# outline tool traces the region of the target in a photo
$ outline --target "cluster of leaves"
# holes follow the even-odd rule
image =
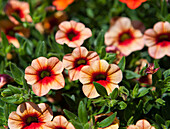
[[[29,39],[23,37],[16,33],[15,36],[18,40],[20,44],[20,48],[16,48],[11,44],[9,45],[6,35],[2,32],[1,35],[2,41],[0,45],[0,74],[9,74],[14,80],[14,82],[0,89],[0,128],[7,124],[9,114],[16,110],[17,106],[23,102],[30,101],[36,103],[40,103],[44,102],[49,104],[52,108],[54,114],[65,114],[67,117],[77,129],[84,129],[100,127],[105,127],[111,124],[115,117],[118,117],[120,121],[120,127],[125,128],[129,125],[133,124],[140,119],[146,119],[153,123],[156,128],[170,128],[170,115],[169,117],[170,104],[169,100],[170,94],[170,72],[169,65],[170,61],[168,57],[159,60],[155,60],[150,57],[149,56],[146,48],[139,52],[133,52],[130,56],[122,58],[118,65],[123,73],[123,81],[119,84],[120,86],[118,90],[117,88],[108,96],[106,89],[98,83],[94,83],[96,90],[101,96],[95,99],[89,99],[84,96],[81,87],[82,84],[78,81],[70,82],[68,78],[65,78],[66,83],[65,88],[57,92],[51,91],[47,94],[56,100],[54,103],[50,103],[47,96],[39,97],[35,96],[30,86],[26,82],[24,78],[24,71],[27,66],[29,66],[32,60],[38,57],[43,56],[48,58],[53,56],[58,57],[61,61],[65,54],[71,53],[73,49],[68,47],[67,45],[60,45],[56,43],[54,36],[56,29],[50,35],[41,35],[35,28],[35,24],[42,21],[48,15],[45,11],[45,7],[51,4],[51,2],[38,1],[43,3],[41,5],[37,5],[35,1],[28,0],[30,7],[30,14],[34,21],[30,23],[19,21],[22,25],[30,29],[31,35]],[[147,28],[151,27],[158,21],[170,21],[170,14],[168,14],[169,7],[165,2],[161,2],[158,0],[153,0],[143,4],[141,7],[135,10],[131,10],[117,0],[78,0],[68,7],[66,11],[70,19],[80,21],[93,30],[93,35],[90,39],[85,41],[84,46],[89,50],[97,51],[101,59],[105,59],[111,64],[116,58],[116,54],[110,53],[106,53],[104,42],[104,35],[108,28],[110,19],[115,16],[125,16],[129,17],[133,20],[141,20]],[[135,62],[142,58],[146,58],[149,62],[154,62],[155,68],[161,67],[152,77],[152,86],[143,87],[141,87],[139,82],[135,80],[143,75],[146,67],[138,74],[134,72],[135,66],[136,68]],[[100,122],[96,123],[93,116],[103,113],[108,113],[110,112],[114,112],[114,114]],[[4,17],[3,10],[6,1],[3,2],[0,0],[1,5],[0,7],[0,11],[1,18]],[[12,59],[8,61],[7,57],[8,53],[12,53]],[[61,99],[57,99],[55,95],[59,95]],[[153,86],[157,88],[153,91]],[[65,112],[60,111],[58,110],[61,109]]]

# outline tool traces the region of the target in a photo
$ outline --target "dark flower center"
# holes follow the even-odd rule
[[[120,42],[124,42],[126,40],[131,39],[131,35],[128,33],[124,33],[120,35]]]
[[[40,75],[41,79],[43,79],[45,77],[49,77],[51,75],[49,71],[42,71]]]
[[[106,76],[103,74],[99,74],[95,76],[94,81],[106,80]]]
[[[81,59],[77,61],[77,65],[85,65],[86,64],[86,60],[82,59]]]
[[[71,41],[75,40],[78,35],[78,32],[74,31],[75,30],[70,30],[67,34],[68,39]]]
[[[32,123],[38,123],[38,118],[36,117],[28,117],[26,121],[26,124],[29,125]]]
[[[56,129],[67,129],[64,127],[58,126],[56,127],[54,128]]]
[[[18,8],[17,10],[16,8],[12,14],[18,17],[23,18],[24,16],[24,15],[21,9]]]
[[[158,42],[166,41],[170,41],[170,33],[169,35],[167,34],[163,34],[158,37]]]

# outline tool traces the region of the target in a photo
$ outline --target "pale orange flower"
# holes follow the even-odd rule
[[[75,127],[69,122],[67,120],[64,116],[60,115],[58,116],[56,116],[53,120],[52,122],[47,122],[46,125],[48,128],[49,129],[75,129]]]
[[[0,20],[0,31],[5,33],[9,43],[11,43],[17,48],[21,47],[20,46],[19,42],[18,41],[15,37],[15,33],[17,33],[22,36],[27,37],[29,37],[30,33],[30,30],[28,28],[24,28],[24,27],[20,25],[16,25],[9,20]],[[0,41],[2,40],[0,36]]]
[[[143,2],[148,1],[146,0],[118,0],[120,1],[127,4],[127,6],[131,9],[135,9],[139,7]]]
[[[65,84],[65,82],[64,78],[62,74],[63,68],[64,70],[63,65],[61,61],[59,61],[59,59],[55,57],[52,57],[48,59],[44,57],[40,57],[38,58],[33,60],[30,67],[29,65],[25,70],[25,79],[26,79],[28,84],[32,85],[33,92],[38,96],[42,96],[47,94],[51,88],[57,90],[63,88]]]
[[[98,61],[94,61],[90,66],[85,66],[81,69],[80,74],[80,79],[79,77],[80,82],[83,84],[82,90],[83,89],[84,94],[89,98],[94,98],[99,96],[99,95],[96,90],[94,84],[93,86],[93,82],[95,82],[99,83],[106,88],[108,94],[110,94],[114,89],[119,87],[118,84],[122,79],[122,72],[119,67],[115,64],[108,64],[108,62],[104,60],[96,60]]]
[[[95,60],[99,60],[99,57],[97,53],[92,51],[87,52],[89,51],[84,47],[77,47],[79,48],[75,48],[71,54],[67,54],[63,57],[63,61],[64,67],[68,70],[69,78],[74,81],[79,79],[80,74],[79,76],[80,71],[84,66],[89,65],[95,61]]]
[[[134,29],[129,18],[124,17],[118,18],[118,20],[113,24],[105,35],[105,43],[107,46],[111,46],[112,45],[116,47],[120,50],[120,52],[126,56],[127,56],[132,53],[131,52],[135,51],[140,50],[144,47],[144,44],[142,40],[142,34],[140,30],[138,30]]]
[[[70,21],[65,21],[60,24],[59,27],[60,30],[58,30],[55,36],[56,42],[63,45],[64,43],[68,45],[70,47],[78,47],[82,45],[85,39],[86,39],[92,36],[92,33],[90,29],[89,28],[85,28],[85,25],[79,22],[76,22],[72,20],[69,22]]]
[[[53,113],[51,109],[47,104],[43,103],[36,105],[35,103],[31,102],[27,102],[20,104],[17,108],[17,110],[11,113],[10,114],[8,120],[8,125],[10,129],[41,129],[46,129],[46,127],[45,123],[51,121],[53,117]]]
[[[22,0],[22,2],[17,0],[8,0],[8,3],[6,5],[4,11],[5,9],[5,12],[11,21],[15,24],[19,24],[19,22],[11,15],[15,15],[19,17],[21,21],[26,22],[24,21],[31,22],[32,22],[32,19],[30,15],[29,16],[30,11],[29,8],[29,4],[27,2],[23,2]]]
[[[165,56],[165,55],[170,56],[170,23],[166,21],[167,22],[159,22],[154,25],[153,29],[149,29],[145,31],[144,36],[144,41],[147,47],[149,47],[148,50],[149,55],[153,58],[158,59],[159,59]]]
[[[55,8],[58,10],[65,10],[63,9],[68,8],[66,7],[75,1],[73,0],[53,0],[53,3],[52,4],[57,7]]]
[[[137,120],[136,125],[131,125],[126,128],[128,129],[157,129],[155,127],[150,125],[150,124],[147,120],[143,119],[142,119],[138,121]]]
[[[118,129],[119,127],[119,121],[116,117],[113,122],[108,126],[103,128],[97,128],[100,129]],[[111,113],[104,114],[100,114],[96,116],[95,117],[95,123],[100,122],[113,114],[113,112],[109,112]]]

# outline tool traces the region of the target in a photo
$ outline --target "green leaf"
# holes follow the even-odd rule
[[[88,122],[88,116],[87,112],[86,107],[82,101],[80,101],[78,109],[78,116],[81,122],[85,124],[86,123]]]
[[[118,104],[120,108],[120,110],[122,110],[126,108],[127,106],[127,104],[123,101],[119,102]]]
[[[5,32],[1,32],[1,35],[3,48],[4,54],[6,51],[6,49],[9,45],[8,40],[5,34],[3,33]]]
[[[12,91],[11,90],[7,88],[8,89],[4,89],[1,93],[2,96],[5,97],[12,95],[13,95]]]
[[[124,56],[123,56],[118,65],[121,70],[124,71],[126,63],[126,60]]]
[[[89,129],[90,127],[89,123],[86,123],[83,127],[83,129]]]
[[[93,82],[94,85],[99,95],[100,94],[102,96],[108,95],[106,90],[105,87],[100,84],[96,82]]]
[[[8,88],[11,90],[13,94],[18,94],[16,93],[20,94],[21,93],[20,89],[14,86],[8,84]]]
[[[76,106],[75,108],[76,104],[75,101],[67,94],[61,94],[65,97],[64,98],[71,109],[75,110]]]
[[[128,121],[127,124],[127,126],[132,125],[134,122],[134,116],[131,116]]]
[[[160,127],[162,125],[160,124],[165,124],[165,120],[158,114],[155,115],[155,119],[157,123],[157,125],[158,123]]]
[[[13,95],[11,96],[1,98],[2,101],[9,103],[13,103],[17,101],[19,99],[17,98]]]
[[[110,96],[112,100],[117,98],[118,96],[118,88],[115,88],[112,92],[111,94],[110,92]]]
[[[8,120],[9,112],[9,108],[8,104],[5,103],[4,106],[4,113],[6,120]]]
[[[41,42],[40,41],[38,45],[35,53],[36,57],[40,57],[41,56],[46,57],[47,53],[46,45],[44,41]]]
[[[141,78],[140,77],[140,75],[134,72],[129,70],[125,70],[126,74],[125,75],[126,79]]]
[[[122,86],[119,87],[119,92],[128,96],[129,96],[129,91],[126,87]]]
[[[116,58],[116,54],[114,53],[106,53],[106,55],[105,59],[108,63],[109,61],[109,64],[112,64]]]
[[[109,126],[114,120],[117,114],[117,112],[116,112],[110,116],[106,118],[97,125],[102,128]]]
[[[149,92],[150,88],[146,88],[144,87],[139,89],[138,98],[143,96],[147,94]]]
[[[17,83],[21,85],[23,85],[22,78],[24,75],[22,71],[13,63],[9,62],[11,63],[9,63],[11,72],[12,72],[12,76]]]
[[[156,83],[157,83],[160,78],[161,80],[162,74],[160,68],[156,73],[152,75],[152,85],[156,85]],[[157,60],[154,60],[154,64],[155,68],[159,68],[159,65]]]
[[[69,119],[74,120],[80,122],[77,116],[73,113],[65,109],[63,110],[65,114]]]
[[[137,97],[139,88],[139,84],[137,83],[133,89],[132,93],[132,97],[135,98]]]
[[[105,46],[102,46],[100,50],[100,59],[103,59],[105,57],[106,53]]]
[[[100,49],[104,43],[104,36],[105,32],[102,30],[101,30],[98,35],[95,41],[94,42],[95,48],[97,49],[95,49],[98,54]]]
[[[70,121],[74,126],[76,129],[83,129],[83,125],[80,123],[74,120],[70,120]]]
[[[170,77],[170,69],[169,69],[163,72],[163,73],[165,80],[169,75]]]
[[[158,100],[157,98],[155,102],[161,104],[161,105],[165,105],[165,101],[160,98],[158,98]]]
[[[22,79],[23,83],[23,87],[25,91],[26,90],[28,93],[29,87],[24,77],[24,75]]]

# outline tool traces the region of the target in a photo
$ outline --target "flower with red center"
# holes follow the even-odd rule
[[[104,114],[100,114],[96,116],[95,117],[95,123],[103,121],[105,119],[113,114],[113,112],[109,112],[111,113]],[[118,129],[119,127],[119,121],[116,117],[113,122],[108,126],[104,128],[97,128],[100,129]]]
[[[147,120],[143,119],[138,121],[137,120],[136,125],[131,125],[126,128],[128,129],[156,129],[154,128],[156,127],[152,126],[151,125]]]
[[[128,8],[133,9],[135,9],[139,7],[143,2],[148,1],[146,0],[119,0],[119,1],[127,4]]]
[[[122,79],[122,72],[119,67],[115,64],[109,64],[104,60],[96,60],[98,61],[94,61],[91,65],[87,66],[85,66],[81,69],[80,73],[80,77],[79,79],[80,81],[83,85],[82,89],[83,89],[84,94],[89,98],[95,98],[99,96],[99,95],[96,90],[94,84],[93,86],[93,82],[95,82],[99,83],[106,88],[108,94],[110,94],[114,89],[119,87],[118,84]]]
[[[17,48],[21,47],[20,46],[19,42],[18,41],[16,37],[15,39],[15,33],[17,33],[22,36],[25,37],[29,37],[30,33],[29,29],[28,28],[24,28],[24,27],[20,25],[16,25],[9,20],[0,20],[0,31],[5,33],[9,43],[11,43]],[[2,40],[0,36],[0,41]]]
[[[9,0],[5,7],[5,12],[11,21],[15,24],[19,24],[19,22],[11,15],[14,15],[20,18],[21,21],[26,22],[24,21],[31,22],[32,22],[32,19],[30,15],[29,16],[30,11],[29,8],[29,4],[27,2],[23,2],[16,0]]]
[[[105,35],[105,43],[107,46],[111,46],[112,45],[116,47],[120,50],[120,52],[126,56],[127,56],[132,53],[131,52],[135,51],[140,50],[144,47],[144,43],[142,41],[142,32],[141,34],[140,30],[135,30],[132,25],[130,19],[125,17],[120,17],[122,18],[118,18],[118,20],[113,24]]]
[[[92,33],[90,29],[89,28],[85,28],[85,25],[81,23],[70,20],[72,21],[68,22],[70,21],[65,21],[61,23],[60,22],[59,29],[61,30],[58,30],[55,36],[55,38],[56,42],[63,45],[65,43],[70,47],[78,47],[82,45],[85,39],[86,39],[92,36]]]
[[[66,7],[75,1],[73,0],[53,0],[53,3],[52,4],[57,7],[55,8],[59,11],[61,11],[65,9],[66,8],[68,8]]]
[[[33,92],[38,96],[42,96],[47,94],[51,88],[57,90],[63,88],[65,84],[65,82],[64,78],[62,74],[63,68],[64,70],[63,65],[61,61],[59,61],[59,59],[55,57],[52,57],[48,59],[44,57],[40,57],[38,58],[33,60],[30,67],[29,65],[25,70],[25,79],[26,79],[28,84],[32,85]]]
[[[79,75],[80,71],[81,70],[83,66],[88,65],[89,65],[96,60],[99,60],[99,57],[97,53],[92,51],[87,52],[89,51],[84,47],[77,47],[79,48],[75,48],[71,54],[67,54],[63,57],[63,61],[64,67],[68,70],[69,76],[70,79],[74,81],[79,79]]]
[[[52,122],[47,122],[46,125],[48,128],[49,129],[75,129],[75,127],[69,122],[67,120],[64,116],[60,115],[58,116],[56,116],[53,120]]]
[[[1,88],[6,84],[13,81],[13,77],[12,79],[9,75],[5,74],[0,74],[0,88]]]
[[[27,102],[20,104],[17,108],[17,110],[11,113],[10,114],[8,120],[8,125],[10,129],[42,129],[46,129],[46,127],[45,123],[51,121],[53,117],[53,113],[51,109],[47,104],[43,103],[36,105],[35,103],[31,102]]]
[[[147,47],[149,47],[148,50],[149,55],[153,58],[158,59],[159,59],[165,56],[165,55],[170,56],[170,23],[166,21],[167,22],[159,22],[154,25],[153,29],[149,29],[145,31],[144,36],[144,41]]]

